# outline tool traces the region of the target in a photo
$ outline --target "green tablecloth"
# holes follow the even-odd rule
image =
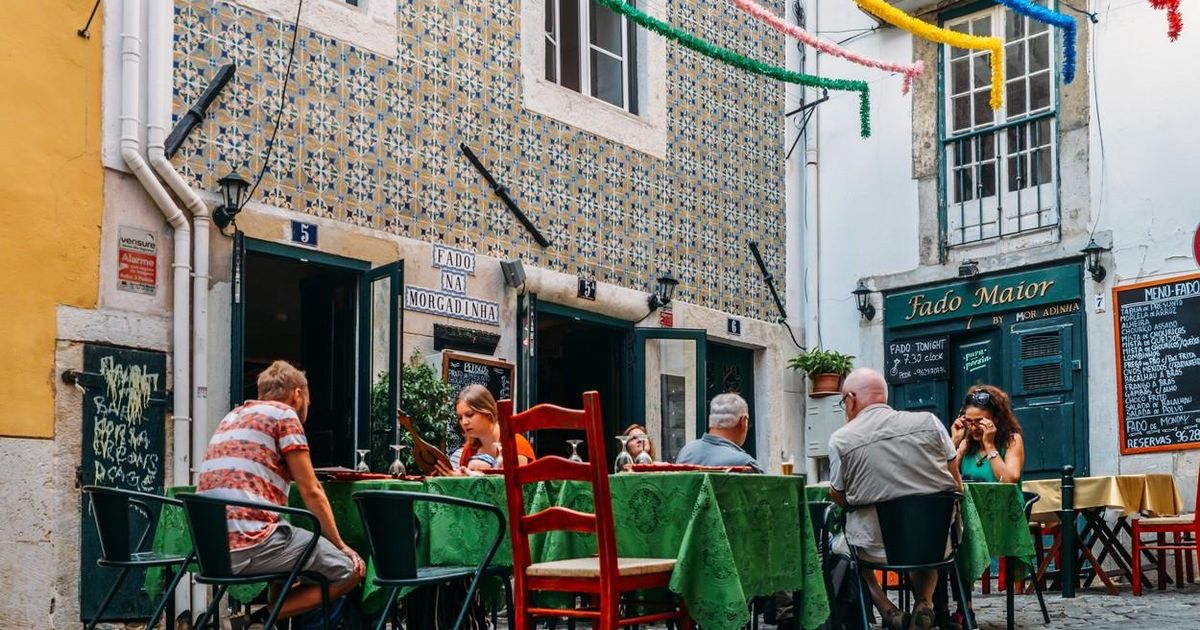
[[[1034,543],[1023,508],[1023,499],[1019,485],[1008,483],[965,483],[962,514],[964,532],[963,541],[959,551],[959,567],[966,582],[971,583],[978,578],[994,557],[1011,557],[1022,561],[1014,569],[1014,576],[1019,577],[1033,564],[1035,555]]]
[[[799,591],[803,600],[798,603],[802,625],[809,630],[818,626],[828,617],[828,606],[811,524],[808,518],[802,477],[690,473],[624,474],[610,477],[619,553],[623,556],[676,558],[677,564],[669,588],[683,597],[692,616],[701,626],[715,630],[740,628],[749,621],[748,602],[751,597],[782,591]],[[478,511],[439,504],[423,504],[417,515],[422,525],[419,556],[433,565],[476,564],[495,531],[494,517]],[[346,542],[367,557],[366,541],[351,493],[368,488],[416,489],[505,506],[503,479],[499,476],[430,479],[423,484],[388,481],[325,484],[340,532]],[[527,488],[530,511],[558,504],[590,512],[593,504],[589,486],[575,482],[553,482]],[[534,537],[531,550],[535,562],[587,556],[595,553],[594,537],[560,531]],[[155,535],[155,549],[186,552],[189,546],[181,514],[175,521],[167,514]],[[380,595],[370,584],[369,568],[365,607],[369,610],[381,606]],[[495,564],[511,566],[511,547],[507,539],[497,554]],[[242,600],[252,597],[263,588],[257,585],[232,594]],[[290,501],[299,501],[294,491]]]

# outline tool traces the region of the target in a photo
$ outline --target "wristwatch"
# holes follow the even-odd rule
[[[992,450],[987,453],[986,460],[984,461],[989,461],[994,458],[999,457],[1000,453],[996,450]]]

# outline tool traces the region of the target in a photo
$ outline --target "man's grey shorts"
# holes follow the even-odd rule
[[[284,521],[280,521],[273,532],[263,541],[253,546],[231,551],[231,569],[236,574],[254,574],[290,572],[313,536],[312,532],[297,528]],[[325,538],[320,537],[312,554],[302,570],[317,573],[336,583],[347,579],[354,575],[353,560]]]

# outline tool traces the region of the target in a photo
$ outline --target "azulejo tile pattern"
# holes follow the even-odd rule
[[[660,159],[523,109],[521,94],[519,1],[513,0],[397,0],[398,48],[394,60],[301,27],[291,79],[283,90],[293,25],[220,0],[177,3],[174,112],[186,112],[221,64],[237,63],[237,75],[177,156],[181,171],[202,189],[216,190],[216,179],[234,168],[250,180],[259,172],[282,100],[282,121],[256,201],[404,236],[464,248],[638,289],[648,289],[659,272],[670,268],[681,281],[678,299],[749,317],[772,318],[775,311],[746,244],[757,240],[777,280],[782,284],[785,242],[782,86],[668,44],[668,83],[641,88],[666,91],[669,126],[667,159]],[[639,0],[667,8],[667,20],[730,49],[781,65],[784,40],[726,3],[697,0]],[[542,250],[504,208],[458,150],[459,141],[470,144],[554,244]],[[763,3],[782,15],[786,2],[775,0]]]

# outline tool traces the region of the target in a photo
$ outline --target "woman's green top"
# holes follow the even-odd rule
[[[976,450],[964,454],[960,463],[960,472],[964,482],[985,482],[994,483],[999,481],[995,476],[990,460],[985,459],[980,462],[980,455],[987,455]],[[999,458],[1004,459],[1007,448],[998,448]]]

